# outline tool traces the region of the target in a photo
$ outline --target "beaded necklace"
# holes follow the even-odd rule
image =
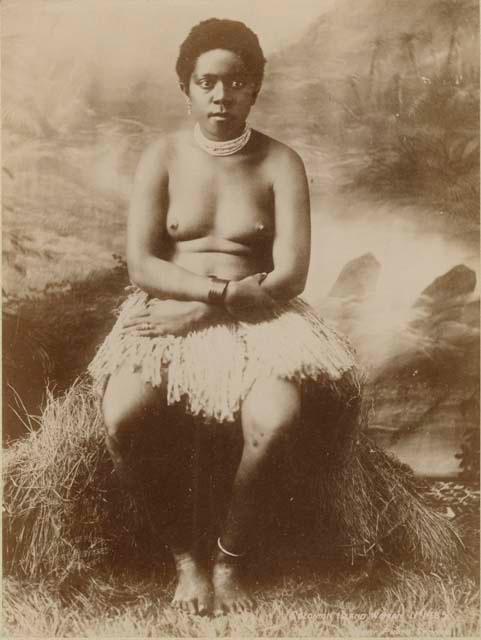
[[[234,139],[223,141],[214,141],[207,138],[203,133],[198,122],[195,124],[194,131],[194,138],[199,147],[211,155],[218,156],[224,156],[231,155],[241,150],[248,142],[251,136],[252,130],[250,126],[246,123],[243,133],[238,137]]]

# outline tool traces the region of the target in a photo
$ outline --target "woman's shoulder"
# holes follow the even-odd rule
[[[298,152],[294,150],[291,146],[263,132],[257,130],[253,130],[255,143],[258,147],[264,151],[266,160],[274,166],[276,170],[281,166],[293,166],[304,167],[303,161]]]
[[[141,154],[140,163],[145,166],[155,167],[158,171],[167,170],[173,158],[186,143],[186,136],[184,131],[180,131],[163,134],[152,140],[146,145]]]
[[[282,141],[256,129],[253,130],[256,143],[259,147],[265,149],[268,156],[277,159],[301,159],[300,155],[289,145]]]
[[[172,132],[159,135],[148,143],[143,150],[143,155],[155,157],[162,156],[167,156],[171,154],[179,144],[179,132]]]

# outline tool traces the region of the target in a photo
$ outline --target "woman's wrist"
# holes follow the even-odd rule
[[[212,305],[224,307],[226,299],[227,291],[230,281],[228,280],[218,278],[215,276],[209,276],[210,283],[210,287],[207,298],[207,302]]]
[[[197,302],[190,313],[192,324],[196,325],[225,317],[228,312],[224,308],[204,302]]]

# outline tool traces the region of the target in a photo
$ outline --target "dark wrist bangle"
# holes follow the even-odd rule
[[[209,276],[211,284],[207,299],[208,303],[221,306],[225,305],[225,299],[227,292],[227,288],[230,281],[218,278],[215,276]]]

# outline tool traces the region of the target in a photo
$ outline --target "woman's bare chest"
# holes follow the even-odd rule
[[[168,233],[176,240],[187,240],[211,235],[248,244],[252,241],[274,234],[274,212],[272,184],[259,166],[248,166],[244,163],[222,159],[218,163],[208,158],[204,164],[194,161],[173,168],[169,173],[169,205],[166,222]]]

